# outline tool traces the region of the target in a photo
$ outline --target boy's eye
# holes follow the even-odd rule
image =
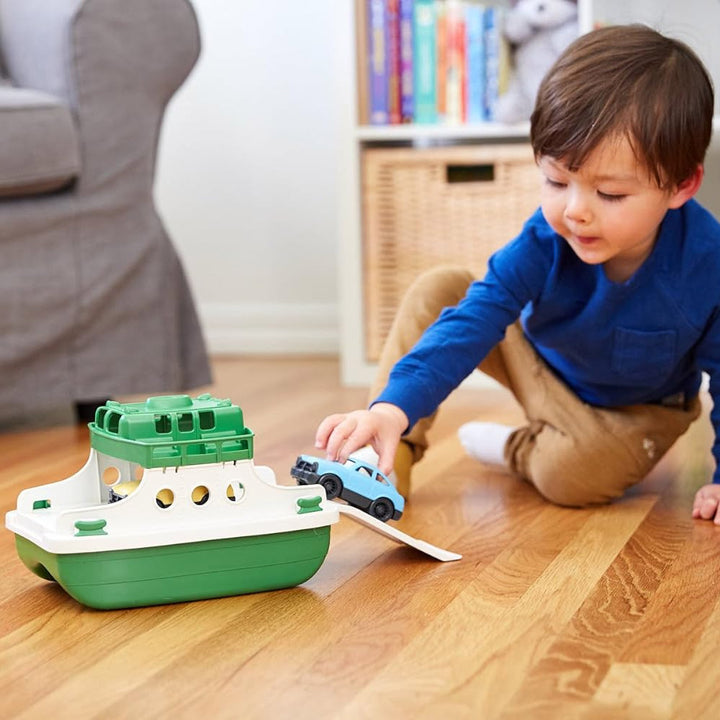
[[[559,189],[565,188],[567,184],[560,181],[554,180],[548,177],[545,178],[547,184],[551,187]]]
[[[598,196],[604,200],[612,202],[617,202],[622,200],[627,196],[624,194],[615,194],[605,193],[598,190]]]

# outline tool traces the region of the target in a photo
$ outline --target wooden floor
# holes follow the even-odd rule
[[[546,503],[524,482],[465,458],[454,434],[459,423],[477,417],[519,422],[520,412],[502,391],[460,390],[446,403],[434,431],[434,446],[416,470],[411,503],[399,525],[406,532],[463,554],[461,562],[441,564],[344,518],[333,528],[329,555],[315,576],[299,588],[201,602],[119,611],[95,611],[80,606],[55,585],[35,577],[18,561],[11,532],[0,532],[0,718],[303,718],[586,719],[720,718],[720,527],[689,518],[693,494],[710,472],[708,419],[696,425],[641,487],[613,506],[587,510],[562,509]],[[281,483],[290,483],[288,470],[298,452],[311,452],[315,425],[328,412],[362,405],[364,391],[339,388],[334,360],[218,360],[212,392],[240,403],[256,436],[256,461],[274,468]],[[0,510],[11,510],[21,488],[63,478],[80,468],[89,449],[86,429],[60,428],[0,435]]]

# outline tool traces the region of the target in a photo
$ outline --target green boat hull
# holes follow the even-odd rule
[[[255,536],[113,551],[65,554],[50,553],[20,535],[16,535],[16,547],[21,560],[33,572],[44,579],[56,581],[68,594],[82,604],[99,609],[113,609],[182,602],[293,587],[306,581],[316,573],[326,556],[329,546],[330,526]]]

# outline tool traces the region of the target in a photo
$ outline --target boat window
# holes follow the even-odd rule
[[[104,469],[102,473],[102,480],[104,484],[110,486],[116,483],[120,478],[120,472],[118,468],[114,466],[109,466]]]
[[[199,423],[200,429],[205,430],[212,430],[215,426],[215,417],[213,412],[209,411],[199,411]]]
[[[245,490],[244,486],[241,482],[237,481],[233,481],[227,486],[226,493],[229,500],[233,502],[239,502],[243,498],[245,494]]]
[[[195,505],[204,505],[208,501],[209,497],[209,490],[205,485],[201,485],[195,487],[192,491],[191,496],[192,500]]]
[[[160,508],[165,509],[169,508],[173,504],[174,500],[174,495],[173,491],[168,488],[164,488],[159,491],[156,495],[156,503]]]
[[[158,433],[170,433],[171,429],[171,421],[169,415],[155,415],[155,428]]]
[[[183,413],[178,416],[178,429],[183,432],[189,432],[193,430],[193,417],[191,413]]]

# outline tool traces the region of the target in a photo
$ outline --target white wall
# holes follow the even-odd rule
[[[334,42],[338,0],[192,0],[201,24],[203,51],[197,67],[171,103],[163,129],[158,168],[157,198],[161,215],[182,256],[196,297],[209,345],[212,351],[334,351],[338,348],[336,260],[337,252],[338,124],[335,103]]]

